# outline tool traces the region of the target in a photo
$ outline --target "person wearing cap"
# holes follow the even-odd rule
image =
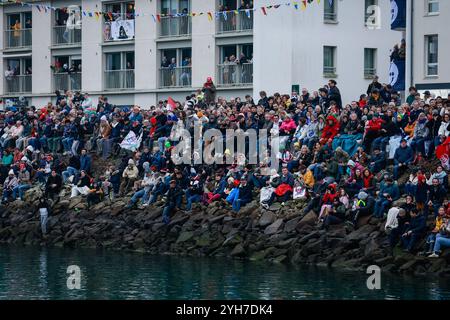
[[[427,229],[426,218],[422,212],[415,208],[411,212],[411,218],[410,222],[407,226],[405,231],[401,237],[401,242],[405,252],[412,253],[414,250],[416,245],[424,236]]]
[[[409,165],[413,162],[414,158],[414,153],[413,149],[409,146],[408,147],[406,139],[401,139],[400,145],[396,150],[394,154],[394,160],[393,177],[396,181],[399,177],[399,173],[400,169],[401,171],[406,170]]]
[[[31,184],[30,173],[27,169],[26,164],[27,159],[25,156],[22,160],[22,163],[18,166],[20,167],[18,175],[18,184],[13,190],[13,199],[17,199],[19,197],[23,202],[24,198],[24,194],[26,190],[30,189],[32,185]]]
[[[399,198],[400,194],[398,186],[390,177],[381,182],[378,196],[375,202],[375,205],[373,215],[375,218],[382,219],[387,210],[393,202]]]
[[[124,170],[122,174],[122,180],[120,186],[120,195],[123,196],[129,191],[134,184],[138,177],[139,171],[133,159],[129,159],[127,167]]]
[[[18,187],[19,182],[17,177],[16,177],[15,173],[12,169],[8,171],[8,176],[6,179],[3,184],[3,188],[2,203],[5,204],[8,202],[10,197],[12,196],[14,188]]]
[[[350,213],[349,219],[347,223],[356,228],[359,218],[370,215],[373,209],[375,201],[374,198],[367,193],[362,191],[357,194],[354,200]]]
[[[163,218],[163,222],[167,225],[170,221],[170,215],[172,214],[173,210],[177,208],[177,203],[179,203],[179,198],[183,196],[183,192],[177,184],[176,180],[172,179],[169,183],[169,187],[166,193],[165,192],[166,200],[163,208],[163,212],[162,214]]]

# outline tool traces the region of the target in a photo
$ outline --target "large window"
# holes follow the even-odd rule
[[[5,47],[8,48],[15,48],[26,47],[31,46],[32,42],[32,12],[21,12],[23,13],[7,14],[6,19],[5,42],[6,40]]]
[[[429,76],[437,76],[438,74],[438,35],[427,35],[429,36],[425,36],[426,56],[426,75]]]
[[[332,76],[336,75],[336,62],[335,64],[336,58],[336,50],[337,50],[335,46],[324,46],[323,53],[323,75],[327,77],[331,75]]]
[[[327,0],[325,0],[324,2],[323,0],[324,6],[324,22],[327,23],[336,23],[337,21],[337,0],[334,0],[331,2]]]
[[[114,53],[109,53],[105,54],[105,89],[111,90],[112,89],[130,89],[134,88],[134,77],[135,59],[134,52],[116,52]]]
[[[219,85],[226,86],[247,85],[251,85],[253,82],[253,44],[241,44],[239,45],[228,45],[220,47],[220,61],[218,65],[218,81]]]
[[[425,0],[426,2],[426,11],[428,15],[435,15],[439,13],[439,0]]]
[[[365,48],[364,51],[364,74],[365,78],[373,78],[376,74],[377,73],[376,66],[376,57],[377,49],[371,48]]]
[[[61,90],[59,91],[70,90],[77,91],[81,90],[81,78],[82,80],[81,71],[82,71],[81,56],[56,56],[54,59],[54,63],[52,67],[54,73],[53,78],[54,90]]]
[[[187,87],[191,86],[192,72],[191,73],[192,59],[191,61],[192,52],[191,48],[182,48],[178,49],[166,49],[160,51],[161,58],[160,77],[160,87]]]
[[[15,58],[5,60],[6,64],[5,79],[5,93],[26,93],[31,92],[32,80],[32,58]]]
[[[161,9],[160,36],[165,37],[186,36],[191,34],[191,17],[187,15],[190,11],[190,0],[161,0]],[[183,14],[180,16],[176,16],[176,14]]]
[[[66,45],[81,44],[82,32],[81,28],[81,24],[78,24],[78,21],[81,21],[82,17],[81,10],[81,6],[79,11],[74,11],[70,13],[65,9],[56,9],[54,18],[53,37],[53,45]],[[73,25],[73,28],[68,28],[67,23],[69,18]]]
[[[105,41],[117,41],[130,40],[134,39],[135,35],[135,9],[134,0],[129,2],[109,3],[105,5],[105,10],[104,18],[105,20],[103,32]]]
[[[219,3],[218,11],[222,13],[217,16],[217,20],[218,26],[217,31],[218,33],[241,32],[251,32],[253,29],[253,10],[251,10],[253,7],[253,1],[247,0],[220,0]]]

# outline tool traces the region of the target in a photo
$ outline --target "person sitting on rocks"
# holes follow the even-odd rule
[[[373,215],[375,218],[382,219],[385,213],[386,213],[393,201],[397,200],[399,197],[399,191],[398,187],[396,183],[394,183],[393,179],[389,177],[384,181],[380,184],[380,190],[376,201],[374,210]]]
[[[204,196],[206,203],[206,204],[210,204],[215,201],[219,200],[222,196],[222,195],[227,183],[227,180],[220,174],[215,174],[215,179],[213,183],[213,187],[211,192],[207,193],[206,192]]]
[[[410,222],[411,218],[409,213],[403,208],[394,207],[389,210],[388,217],[385,228],[387,233],[389,234],[389,246],[392,250],[398,243],[402,235],[406,232]],[[393,223],[389,223],[390,220]]]
[[[56,196],[60,193],[62,185],[62,177],[57,173],[55,169],[53,169],[50,175],[47,180],[45,187],[45,196],[50,198],[54,198],[55,194]]]
[[[358,194],[351,209],[348,223],[355,228],[358,224],[359,218],[370,215],[374,207],[375,202],[374,198],[365,192],[361,190]]]
[[[287,167],[283,167],[279,185],[272,194],[270,199],[266,203],[262,204],[265,209],[268,209],[272,204],[276,200],[281,202],[283,206],[285,202],[292,197],[294,184],[295,180],[293,175],[288,171]]]
[[[30,173],[24,163],[21,163],[19,172],[18,177],[18,184],[13,190],[13,199],[15,199],[20,198],[23,202],[24,198],[24,192],[32,187]]]
[[[336,190],[336,185],[334,184],[330,184],[327,188],[324,195],[323,194],[322,201],[321,210],[318,217],[318,223],[323,221],[324,217],[331,208],[334,202],[334,199],[337,198],[339,199],[339,195]]]
[[[154,186],[154,179],[153,174],[150,170],[149,172],[145,173],[144,179],[140,181],[138,189],[134,194],[130,200],[127,206],[127,208],[132,208],[137,203],[139,199],[142,199],[142,204],[143,204],[147,203],[149,196],[150,193]]]
[[[103,199],[104,193],[103,195],[103,190],[100,182],[95,182],[91,184],[89,192],[87,196],[87,200],[88,208],[89,208],[94,205],[100,203]]]
[[[138,169],[135,164],[134,160],[130,159],[129,158],[128,165],[124,170],[122,174],[122,181],[120,185],[120,195],[123,196],[127,193],[128,193],[130,189],[134,184],[138,177],[139,172]]]
[[[369,167],[370,171],[376,174],[382,170],[386,167],[386,152],[382,151],[381,151],[379,147],[375,147],[373,151],[373,153],[370,157]]]
[[[62,172],[63,182],[67,184],[69,177],[73,176],[73,178],[72,182],[76,182],[76,176],[77,176],[80,169],[80,157],[74,154],[70,153],[69,152],[70,157],[69,159],[69,163],[65,171]]]
[[[177,180],[170,180],[169,187],[169,188],[165,195],[166,199],[164,206],[162,216],[163,214],[163,221],[166,225],[169,224],[170,220],[170,216],[173,211],[177,208],[178,199],[183,196],[183,191],[177,186],[176,181]]]
[[[425,206],[425,215],[428,216],[429,212],[434,212],[435,217],[437,216],[439,208],[442,205],[447,193],[444,187],[439,183],[439,179],[438,178],[434,178],[433,180],[432,178],[432,186],[429,187],[427,193],[427,206]]]
[[[427,237],[427,241],[428,249],[426,253],[428,255],[432,254],[433,252],[437,234],[439,234],[440,231],[444,223],[444,220],[446,216],[446,212],[444,207],[442,206],[441,206],[438,211],[438,215],[435,219],[435,222],[434,227],[430,234]]]
[[[416,209],[411,210],[411,220],[408,226],[405,231],[401,237],[402,246],[406,252],[412,253],[418,241],[423,237],[426,230],[426,219],[423,213]]]
[[[244,179],[240,181],[240,186],[236,189],[238,190],[235,195],[235,196],[231,202],[233,210],[238,213],[240,209],[243,205],[244,206],[252,201],[252,187],[248,184],[247,180]]]
[[[89,194],[90,190],[91,180],[89,176],[88,177],[84,170],[80,172],[80,177],[76,185],[73,185],[71,191],[71,199],[80,195],[84,195],[86,196]]]
[[[13,195],[13,191],[19,184],[18,178],[16,176],[13,170],[12,169],[8,172],[8,176],[6,179],[3,184],[3,188],[2,203],[4,204],[8,202],[10,197]]]
[[[193,203],[197,203],[201,201],[203,192],[204,180],[203,180],[201,175],[197,173],[190,183],[190,184],[185,193],[186,199],[186,211],[189,212],[193,209],[192,208]]]
[[[414,159],[414,153],[413,149],[409,146],[408,147],[406,139],[402,139],[400,143],[400,145],[396,150],[394,156],[394,164],[393,175],[395,180],[397,180],[401,171],[405,170],[412,163]]]
[[[439,233],[436,234],[436,237],[432,254],[427,257],[431,258],[438,258],[441,252],[441,247],[446,247],[446,248],[450,247],[450,216],[446,214],[446,216],[441,227],[440,228]]]
[[[160,171],[160,175],[155,182],[155,186],[152,191],[151,190],[150,197],[148,203],[151,204],[155,203],[158,199],[158,197],[163,195],[168,191],[169,185],[171,178],[166,169],[161,169]],[[180,204],[181,204],[181,200],[178,200]]]
[[[327,210],[323,217],[324,219],[323,223],[323,227],[327,230],[329,229],[330,225],[335,225],[343,223],[345,220],[346,208],[344,204],[340,201],[338,197],[337,197],[333,199],[333,203],[331,207]]]

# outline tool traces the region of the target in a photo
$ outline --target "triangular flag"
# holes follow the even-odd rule
[[[154,14],[151,15],[154,22],[156,23],[156,18]]]
[[[261,7],[261,9],[264,15],[267,15],[267,12],[265,7]]]
[[[294,3],[294,7],[297,11],[298,9],[298,2],[294,2],[293,5]]]
[[[176,104],[174,100],[170,97],[168,97],[168,99],[167,106],[168,110],[172,111],[176,109]]]
[[[156,17],[159,23],[160,21],[161,23],[161,15],[157,14]]]
[[[333,5],[333,0],[329,0],[329,6],[332,7]]]
[[[212,18],[212,13],[210,12],[206,13],[208,14],[208,20],[211,21],[212,21],[213,17]]]

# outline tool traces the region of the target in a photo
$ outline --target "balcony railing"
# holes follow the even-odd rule
[[[31,47],[32,43],[32,29],[23,29],[19,30],[6,30],[5,33],[5,48],[7,49],[14,48],[18,48]]]
[[[326,75],[335,75],[336,73],[336,67],[328,66],[324,66],[323,69],[323,74]]]
[[[9,94],[30,93],[32,92],[32,75],[17,75],[13,76],[9,76],[5,78],[5,93]]]
[[[364,77],[367,78],[372,78],[376,75],[377,71],[376,68],[364,68]]]
[[[240,32],[247,32],[253,30],[253,11],[251,10],[247,12],[245,11],[239,11],[237,14],[233,12],[227,12],[226,15],[224,14],[219,15],[218,20],[218,33],[223,34],[223,33]]]
[[[81,84],[82,74],[81,72],[77,72],[75,73],[55,73],[54,76],[54,90],[65,91],[63,90],[80,91],[81,89]]]
[[[187,36],[191,35],[191,16],[181,16],[179,17],[161,17],[160,30],[160,37],[176,37]]]
[[[218,85],[223,86],[230,86],[253,85],[253,63],[245,63],[240,65],[232,64],[222,64],[218,65]]]
[[[134,89],[135,85],[135,75],[134,70],[117,70],[113,71],[105,71],[105,90],[115,90]]]
[[[82,30],[80,29],[68,29],[67,26],[55,26],[53,29],[53,44],[56,45],[64,45],[79,44],[81,43],[82,35]]]
[[[331,12],[325,12],[324,15],[324,22],[329,22],[333,23],[337,22],[337,13]]]
[[[159,83],[161,88],[178,87],[191,87],[192,80],[192,76],[191,67],[163,68],[160,69],[160,81]]]

